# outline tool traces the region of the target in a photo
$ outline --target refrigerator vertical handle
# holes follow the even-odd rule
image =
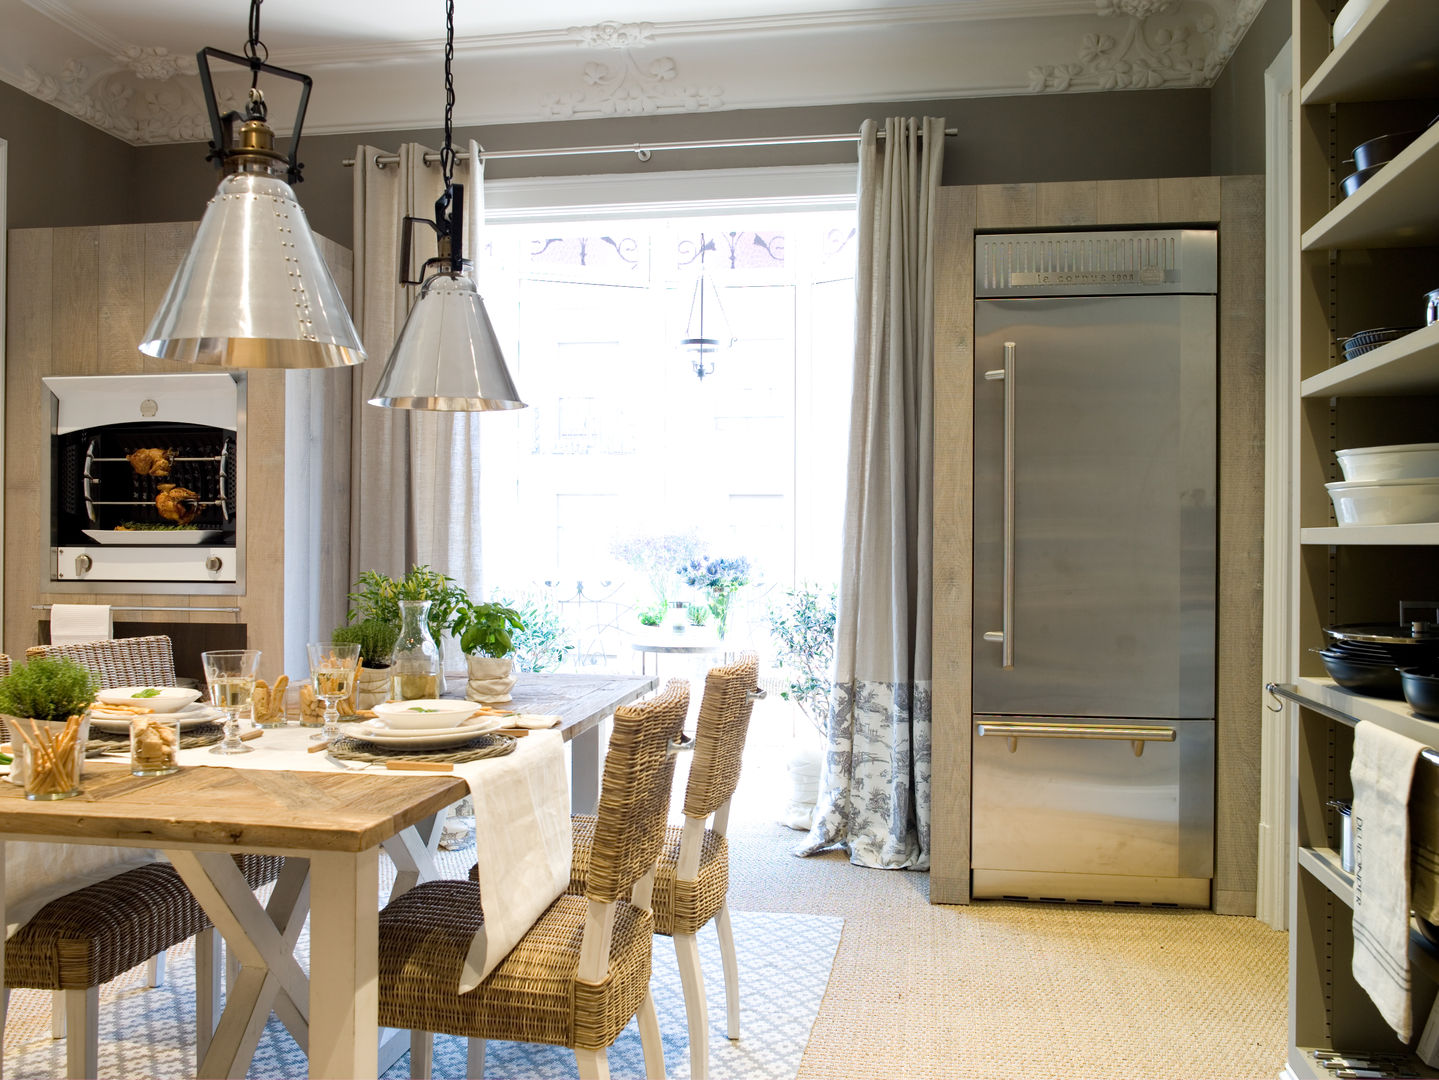
[[[1014,623],[1014,569],[1015,435],[1015,390],[1016,344],[1010,340],[1003,344],[1004,369],[985,371],[985,380],[1000,380],[1004,382],[1002,557],[1002,628],[1000,632],[988,631],[983,634],[984,640],[1001,642],[1001,667],[1012,670],[1014,663],[1013,627]]]

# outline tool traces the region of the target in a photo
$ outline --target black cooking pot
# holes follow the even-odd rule
[[[1327,672],[1339,686],[1367,695],[1394,698],[1404,696],[1398,669],[1391,664],[1380,664],[1358,660],[1322,649],[1319,654]]]
[[[1400,668],[1401,681],[1404,698],[1418,715],[1431,719],[1439,719],[1439,677],[1432,673],[1432,669]]]
[[[1382,168],[1382,164],[1360,169],[1347,176],[1339,183],[1345,197],[1351,196],[1356,193],[1359,188]]]
[[[1352,154],[1353,161],[1357,169],[1362,170],[1388,163],[1421,134],[1420,129],[1386,134],[1369,140],[1355,147]]]

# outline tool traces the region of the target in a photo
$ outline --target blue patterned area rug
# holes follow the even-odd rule
[[[829,978],[843,924],[842,918],[784,913],[735,912],[732,917],[740,970],[741,1038],[733,1043],[726,1038],[722,967],[714,927],[708,927],[698,936],[710,1015],[710,1071],[714,1077],[786,1080],[795,1076]],[[193,960],[187,949],[172,950],[164,987],[144,988],[141,967],[110,983],[101,993],[99,1071],[103,1077],[173,1078],[194,1077]],[[8,1075],[36,1078],[64,1078],[64,1043],[49,1036],[49,992],[13,991],[5,1041],[5,1064]],[[667,1077],[690,1076],[686,1020],[674,950],[669,938],[655,937],[652,985],[664,1044]],[[577,1078],[575,1059],[570,1051],[538,1045],[490,1042],[484,1070],[490,1078]],[[307,1060],[281,1024],[271,1017],[248,1075],[253,1078],[305,1077]],[[615,1078],[643,1077],[643,1061],[636,1024],[632,1021],[609,1052],[609,1066]],[[433,1075],[437,1078],[465,1077],[465,1041],[443,1036],[436,1038]],[[408,1077],[406,1054],[385,1076]]]

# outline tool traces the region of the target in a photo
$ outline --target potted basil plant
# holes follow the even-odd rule
[[[369,709],[390,697],[391,687],[391,667],[390,660],[399,632],[399,625],[376,618],[367,618],[336,629],[331,634],[331,641],[358,644],[361,662],[356,681],[354,707],[358,710]]]
[[[466,695],[468,700],[483,703],[509,702],[516,677],[513,669],[514,633],[524,631],[524,624],[518,612],[504,604],[492,602],[474,602],[467,599],[457,606],[451,629],[466,657],[468,677]]]

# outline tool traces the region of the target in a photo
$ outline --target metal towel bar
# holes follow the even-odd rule
[[[240,614],[240,609],[236,606],[191,607],[183,606],[118,605],[113,605],[110,610],[115,611],[174,612],[176,613],[197,612]],[[42,611],[49,611],[53,605],[49,604],[33,604],[31,610]]]

